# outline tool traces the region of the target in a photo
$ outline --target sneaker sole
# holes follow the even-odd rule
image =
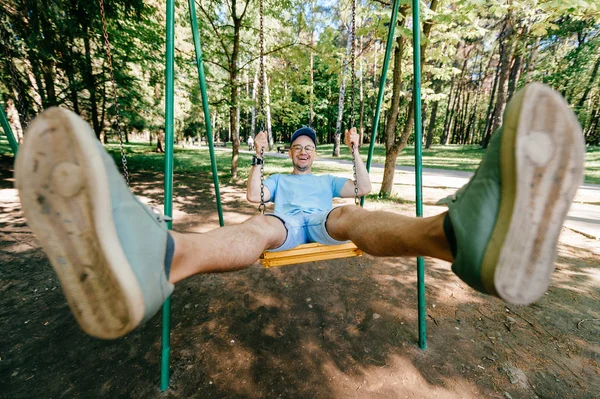
[[[113,219],[109,185],[101,155],[97,149],[97,139],[87,124],[72,112],[58,108],[51,108],[43,113],[31,123],[15,162],[15,178],[24,214],[30,227],[40,242],[58,276],[69,306],[80,326],[87,333],[98,338],[109,339],[120,337],[135,328],[143,318],[144,310],[143,296],[137,280],[121,246]]]
[[[493,272],[493,287],[485,287],[495,291],[504,300],[510,303],[527,305],[539,299],[548,288],[555,265],[558,239],[565,219],[573,199],[583,179],[583,163],[585,148],[582,132],[578,120],[562,97],[546,85],[535,83],[527,87],[523,95],[520,110],[514,120],[505,121],[512,133],[503,139],[501,152],[502,172],[502,193],[498,219],[484,259],[484,269]]]

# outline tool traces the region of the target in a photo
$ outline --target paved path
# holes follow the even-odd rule
[[[600,239],[600,185],[594,184],[582,184],[570,209],[564,224],[567,228],[594,239]],[[472,176],[472,172],[437,169],[423,168],[424,202],[434,203],[440,198],[444,197],[449,189],[453,191],[463,186]],[[395,183],[400,185],[399,192],[400,197],[414,200],[414,187],[414,168],[406,166],[396,166],[396,171],[401,172],[396,174]],[[318,162],[326,162],[351,165],[351,161],[342,159],[318,158]],[[373,163],[370,168],[372,173],[382,173],[384,165]],[[286,158],[288,154],[268,153],[268,157]],[[405,191],[402,186],[406,187]]]

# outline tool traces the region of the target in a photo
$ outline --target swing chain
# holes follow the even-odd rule
[[[354,183],[355,201],[355,205],[359,206],[360,204],[358,185],[357,178],[356,160],[354,143],[352,143],[352,150],[353,170]]]
[[[356,39],[355,21],[356,19],[356,0],[352,0],[351,28],[351,92],[351,99],[350,122],[350,127],[354,126],[355,100],[355,79],[356,75],[355,68]]]
[[[264,96],[265,84],[264,77],[265,73],[264,66],[264,19],[263,4],[263,0],[259,0],[259,13],[260,17],[259,36],[260,45],[259,74],[259,112],[263,128],[262,130],[264,130],[266,116],[265,115],[265,101]]]
[[[263,214],[265,213],[266,207],[264,199],[264,148],[261,148],[261,157],[263,160],[260,167],[260,172],[261,190],[260,197],[261,195],[260,204],[258,210]]]
[[[351,31],[351,99],[350,122],[350,127],[352,130],[354,123],[355,101],[355,64],[356,42],[356,32],[355,28],[356,12],[356,0],[352,0]],[[353,170],[354,183],[355,201],[355,205],[359,206],[360,204],[356,167],[356,157],[355,152],[356,148],[353,142],[350,150],[352,150]]]
[[[259,14],[260,18],[259,35],[260,46],[259,75],[259,111],[262,127],[261,131],[265,132],[266,119],[264,107],[264,83],[265,85],[264,76],[264,33],[263,0],[259,0]],[[264,147],[261,147],[260,155],[262,160],[260,167],[260,179],[261,183],[260,188],[260,204],[257,209],[263,214],[265,213],[266,207],[264,199]]]
[[[109,70],[109,74],[113,88],[113,96],[114,102],[118,136],[119,136],[120,147],[123,169],[123,174],[125,178],[127,186],[129,186],[129,176],[127,162],[123,142],[123,134],[121,130],[121,123],[119,110],[119,106],[116,81],[114,75],[113,64],[111,52],[111,47],[109,39],[103,0],[98,0],[101,14],[103,29],[104,42],[107,58]]]

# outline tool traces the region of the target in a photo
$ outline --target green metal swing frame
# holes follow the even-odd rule
[[[166,0],[166,79],[165,110],[165,167],[164,196],[164,214],[173,217],[172,193],[173,189],[174,108],[174,60],[175,0]],[[419,0],[412,0],[413,16],[413,67],[414,73],[413,86],[414,104],[415,160],[416,217],[423,217],[422,190],[422,129],[421,106],[421,70]],[[202,50],[198,30],[198,25],[194,0],[188,0],[192,33],[193,37],[207,136],[220,226],[224,226],[223,214],[214,148],[213,136],[202,56]],[[370,171],[383,100],[384,92],[397,19],[400,0],[393,1],[391,18],[375,113],[366,168]],[[169,386],[171,307],[171,297],[163,304],[162,321],[162,331],[161,372],[160,387],[161,391],[167,390]],[[418,325],[419,345],[420,349],[426,349],[426,312],[424,274],[424,262],[422,257],[417,257]],[[0,106],[0,123],[15,155],[18,149],[18,145],[3,109]],[[172,230],[172,222],[168,221],[168,227]],[[364,204],[364,196],[360,204]]]
[[[167,0],[166,89],[166,122],[165,201],[165,215],[172,216],[173,152],[173,142],[174,138],[173,125],[174,73],[173,69],[174,59],[174,0]],[[413,88],[414,101],[415,157],[416,217],[422,217],[423,213],[422,194],[422,129],[421,106],[421,72],[419,0],[413,0],[413,67],[414,71]],[[219,188],[210,116],[202,56],[202,50],[198,33],[198,25],[194,1],[188,0],[193,37],[206,127],[214,182],[215,186],[220,225],[224,226],[222,206],[220,199]],[[379,121],[390,57],[393,43],[398,11],[400,0],[394,0],[388,34],[385,56],[379,89],[367,164],[367,170],[370,171]],[[170,326],[170,313],[171,303],[169,298],[163,306],[163,321],[161,383],[161,391],[169,388]],[[417,257],[417,265],[419,345],[420,349],[426,349],[426,324],[425,313],[426,309],[424,279],[424,261],[422,257]],[[365,203],[363,197],[361,204]]]

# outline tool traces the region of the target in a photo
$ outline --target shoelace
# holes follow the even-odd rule
[[[157,219],[158,222],[163,222],[161,221],[168,222],[174,220],[170,217],[164,214],[158,207],[152,206],[150,209]]]
[[[444,204],[448,205],[451,201],[453,203],[457,201],[459,197],[461,197],[463,192],[465,192],[475,179],[476,175],[479,170],[479,167],[474,174],[471,177],[468,182],[452,194],[445,197],[439,200],[436,204],[440,205]]]
[[[140,204],[147,210],[149,214],[153,215],[158,223],[168,222],[173,220],[172,218],[164,214],[158,207],[154,206],[150,206],[143,203],[138,199],[140,198],[135,197],[139,204]]]
[[[458,198],[458,197],[462,196],[462,193],[465,192],[475,179],[479,171],[479,167],[471,177],[468,182],[456,191],[452,196],[452,201],[455,202]]]

